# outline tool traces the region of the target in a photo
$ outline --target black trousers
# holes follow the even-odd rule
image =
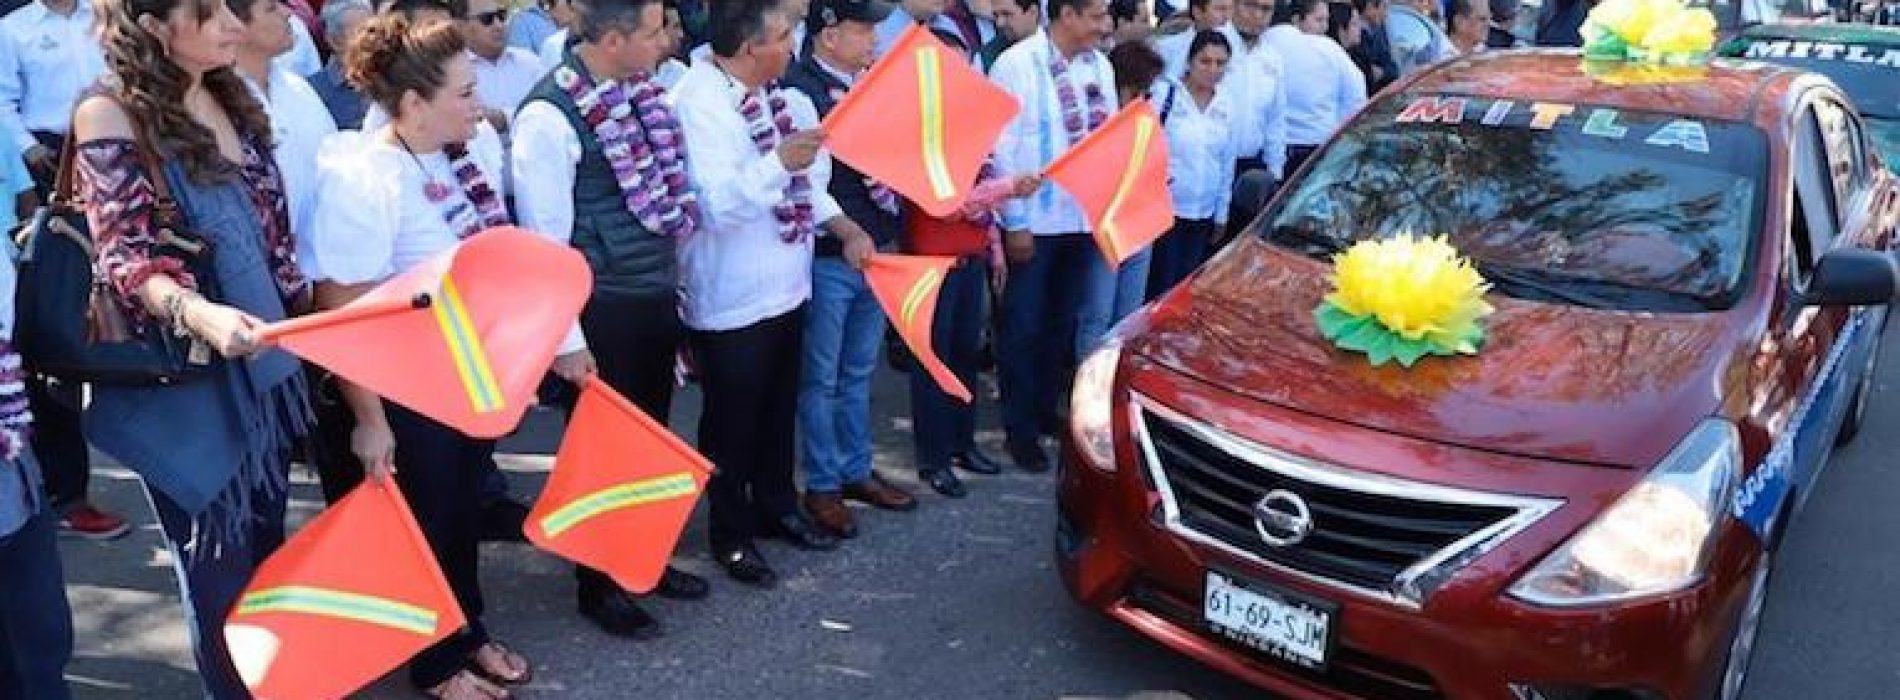
[[[69,700],[72,696],[62,675],[72,655],[73,629],[57,541],[56,518],[44,511],[32,516],[14,532],[0,536],[0,698],[31,698],[35,700]],[[0,468],[18,468],[14,463],[0,463]]]
[[[396,478],[454,595],[466,614],[468,627],[423,651],[412,660],[409,673],[415,686],[426,689],[442,683],[466,667],[470,655],[489,640],[482,619],[484,605],[478,574],[483,472],[492,461],[495,441],[473,438],[386,400],[383,407],[396,442]]]
[[[704,403],[698,429],[700,450],[718,469],[709,484],[711,546],[716,552],[734,547],[764,533],[764,525],[797,511],[795,485],[795,426],[805,309],[801,308],[731,331],[692,331],[689,338],[704,392]]]
[[[36,193],[42,202],[49,201],[56,176],[56,170],[49,169],[45,170],[29,167],[29,173],[34,179]],[[62,150],[66,140],[66,134],[42,131],[34,131],[30,133],[39,144],[45,147],[57,156]]]
[[[30,374],[25,382],[34,419],[29,444],[43,471],[50,509],[57,520],[87,500],[90,476],[90,454],[83,434],[81,416],[81,385]]]
[[[678,348],[685,338],[685,329],[678,316],[677,302],[673,297],[629,298],[614,299],[596,296],[584,307],[580,319],[583,332],[597,364],[600,378],[661,425],[668,424],[674,387],[673,370]],[[617,590],[617,585],[604,573],[577,564],[575,570],[582,599]],[[566,391],[562,407],[571,415],[577,395]]]
[[[326,503],[333,504],[346,495],[364,479],[363,468],[351,450],[351,435],[355,425],[355,419],[335,380],[327,371],[313,364],[305,363],[305,371],[313,390],[312,407],[317,420],[316,428],[305,439],[303,450],[305,461],[316,470]],[[486,506],[509,498],[507,479],[492,459],[482,469],[482,503]]]

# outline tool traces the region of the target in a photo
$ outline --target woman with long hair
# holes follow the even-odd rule
[[[75,177],[97,248],[97,263],[132,322],[187,336],[220,357],[203,377],[158,388],[95,384],[85,423],[90,442],[141,475],[172,554],[195,640],[196,657],[207,692],[213,698],[248,698],[224,644],[223,620],[253,572],[283,541],[289,450],[310,426],[306,387],[295,358],[263,347],[254,334],[257,326],[282,319],[307,299],[308,288],[295,263],[281,177],[272,158],[269,119],[233,67],[242,25],[220,0],[100,0],[98,20],[108,73],[80,101],[74,118]],[[164,182],[176,204],[176,218],[158,210],[158,182]],[[149,171],[139,149],[150,148],[161,165]]]
[[[307,268],[317,282],[317,306],[329,309],[347,304],[385,280],[452,248],[469,235],[510,222],[501,191],[503,155],[492,140],[473,140],[482,109],[474,91],[474,68],[456,24],[448,22],[413,23],[398,13],[369,19],[344,53],[345,77],[390,117],[390,122],[365,133],[344,133],[326,145],[318,160],[317,193]],[[455,700],[489,700],[510,697],[504,686],[525,683],[532,676],[528,660],[489,638],[482,621],[484,606],[478,574],[483,474],[493,455],[495,441],[477,439],[379,397],[365,389],[344,383],[341,390],[355,420],[350,449],[376,479],[396,479],[468,620],[468,627],[417,655],[410,667],[411,683],[431,697]]]

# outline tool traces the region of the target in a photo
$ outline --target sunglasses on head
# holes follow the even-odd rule
[[[506,19],[507,15],[507,9],[498,9],[490,12],[474,15],[470,18],[483,26],[490,26]]]

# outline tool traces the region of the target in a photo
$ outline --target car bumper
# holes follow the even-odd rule
[[[1065,586],[1078,603],[1101,612],[1183,654],[1270,691],[1293,698],[1376,698],[1387,700],[1442,698],[1593,698],[1700,698],[1715,688],[1744,590],[1739,565],[1713,571],[1700,584],[1669,596],[1609,607],[1574,610],[1539,608],[1503,595],[1516,570],[1530,566],[1562,537],[1532,529],[1519,538],[1551,540],[1541,547],[1506,546],[1485,556],[1414,609],[1281,573],[1259,562],[1187,540],[1159,524],[1156,494],[1125,466],[1114,474],[1089,467],[1065,440],[1060,463],[1056,557]],[[1202,593],[1210,566],[1256,582],[1340,604],[1334,624],[1337,641],[1324,672],[1298,669],[1216,635],[1202,623]],[[1727,532],[1719,561],[1752,561],[1740,548],[1754,545],[1738,532]],[[1502,556],[1512,575],[1501,575],[1493,563]]]

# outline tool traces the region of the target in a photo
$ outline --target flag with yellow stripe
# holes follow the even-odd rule
[[[1099,248],[1112,267],[1118,267],[1125,260],[1148,245],[1174,225],[1174,212],[1168,186],[1168,154],[1165,132],[1151,105],[1145,100],[1133,101],[1044,169],[1044,175],[1070,193],[1087,216]]]
[[[919,24],[908,29],[825,117],[826,145],[833,156],[900,193],[932,216],[943,217],[955,213],[968,196],[983,162],[990,155],[1001,132],[1020,109],[1017,100],[974,69],[962,53],[943,44]]]
[[[411,656],[467,624],[398,486],[392,481],[364,483],[309,523],[261,566],[229,615],[224,630],[233,661],[254,697],[276,700],[326,700],[345,697],[406,662]]]
[[[524,533],[536,546],[609,575],[621,588],[644,593],[656,586],[713,468],[707,459],[596,377],[585,386],[571,416],[550,478],[526,523]]]
[[[966,385],[945,366],[934,350],[932,331],[938,293],[956,258],[944,256],[921,256],[876,254],[870,258],[864,270],[867,282],[898,332],[918,361],[945,392],[968,403],[974,398]]]
[[[572,326],[591,288],[591,274],[582,256],[569,247],[516,227],[487,230],[375,287],[347,306],[267,326],[261,334],[281,347],[391,401],[475,437],[494,438],[516,429],[565,334]]]

